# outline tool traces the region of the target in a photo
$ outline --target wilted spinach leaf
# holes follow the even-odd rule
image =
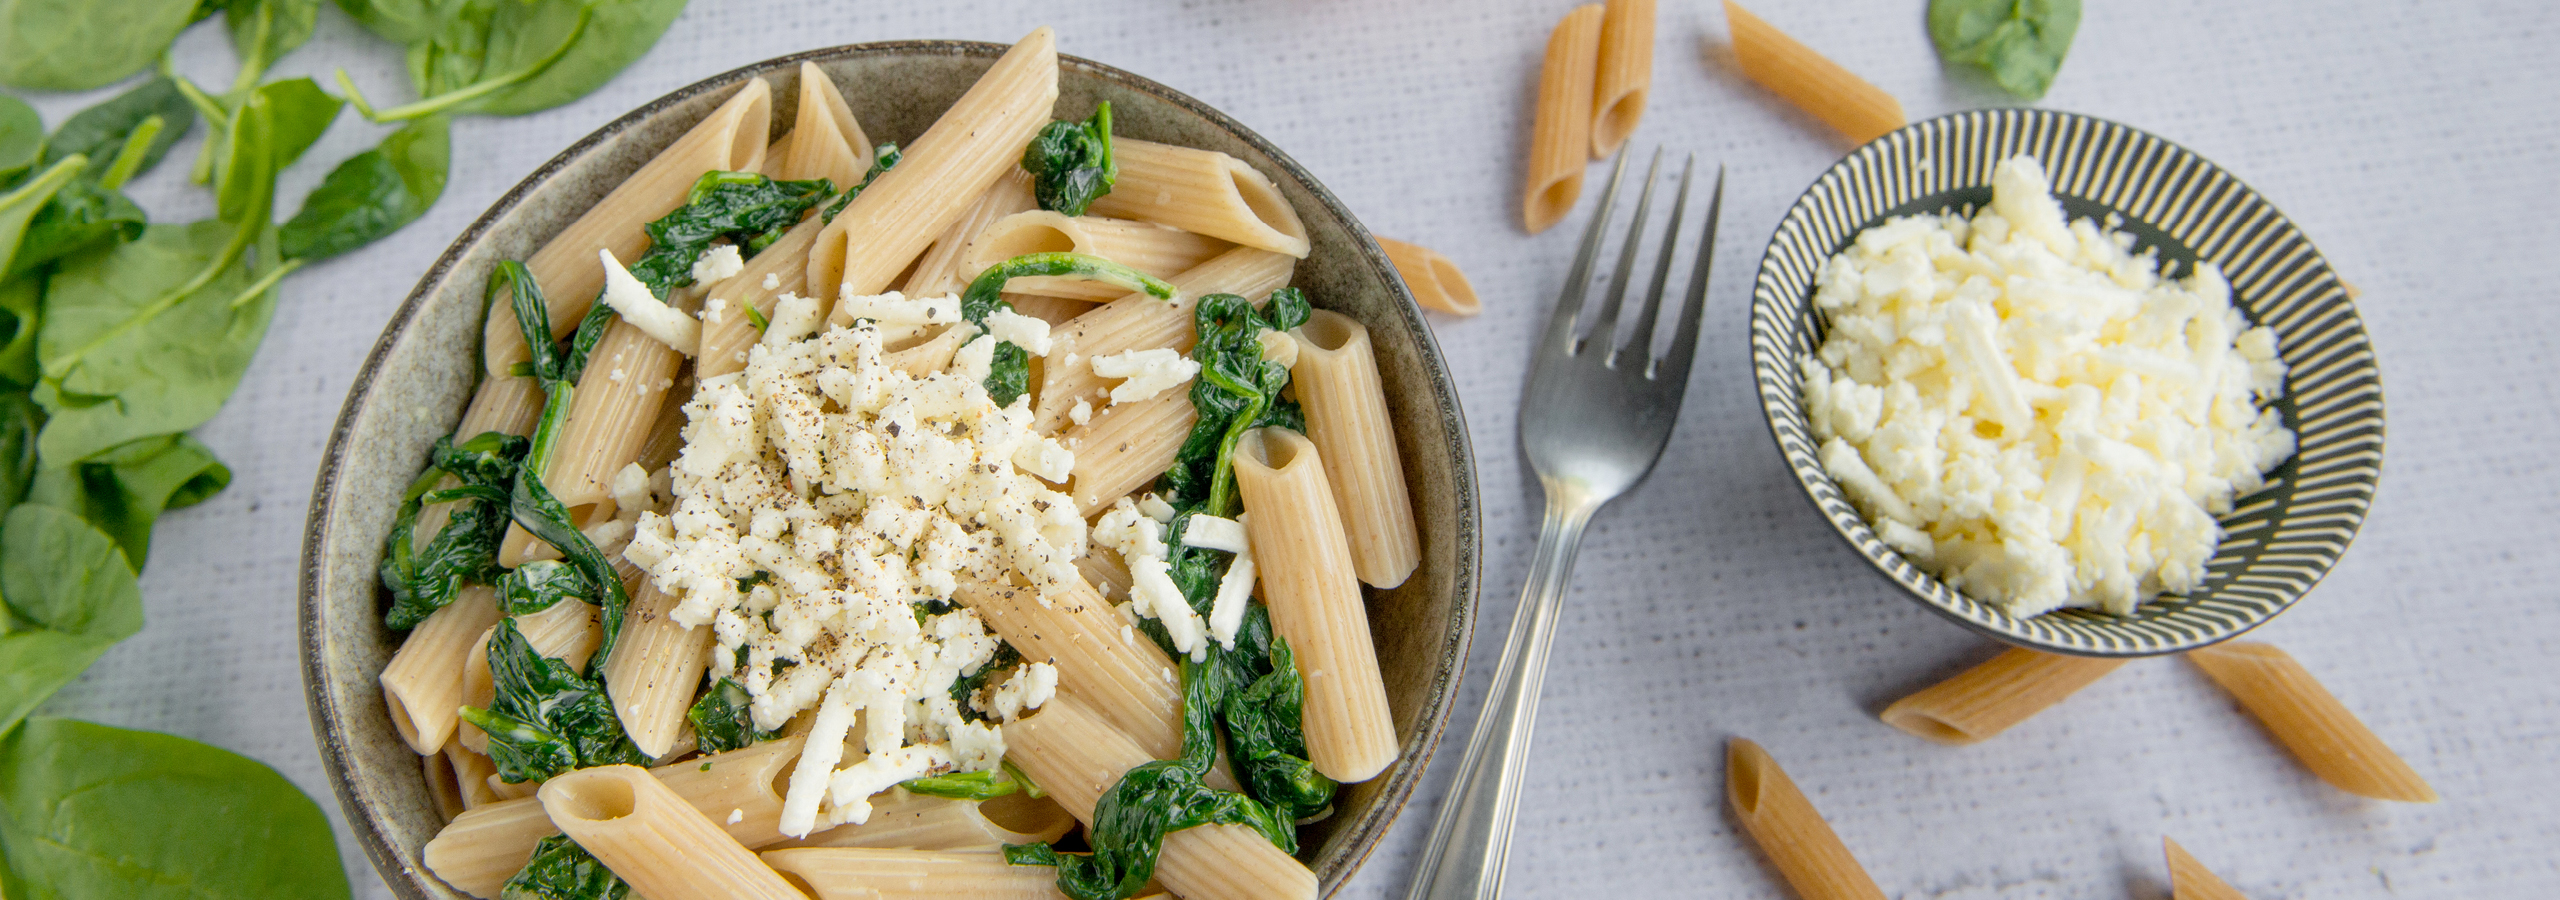
[[[198,0],[129,0],[109,3],[92,0],[12,0],[0,3],[0,83],[28,89],[69,91],[90,89],[112,84],[149,66],[193,19]]]
[[[1159,488],[1177,508],[1196,508],[1213,515],[1232,516],[1235,506],[1231,459],[1243,432],[1270,424],[1302,429],[1302,416],[1296,405],[1279,397],[1290,376],[1287,368],[1263,357],[1259,341],[1266,331],[1286,331],[1304,323],[1311,310],[1302,293],[1292,287],[1275,291],[1260,310],[1241,296],[1217,293],[1200,299],[1194,313],[1198,341],[1191,355],[1203,367],[1190,392],[1199,419],[1177,453],[1175,465],[1159,479]]]
[[[875,149],[873,162],[866,173],[862,183],[846,189],[827,204],[821,212],[821,221],[830,221],[884,173],[896,165],[903,157],[903,152],[895,142],[883,142]]]
[[[1035,195],[1041,208],[1070,216],[1081,216],[1093,201],[1110,192],[1116,181],[1117,167],[1113,157],[1111,107],[1107,101],[1099,103],[1093,116],[1085,123],[1055,121],[1046,126],[1027,147],[1019,165],[1035,178]]]
[[[759,731],[754,727],[749,706],[751,698],[740,684],[731,678],[722,678],[711,683],[687,713],[688,721],[694,726],[698,748],[704,753],[716,753],[743,748],[770,738],[773,732]]]
[[[713,171],[700,176],[689,193],[685,204],[643,227],[652,242],[649,251],[628,270],[663,300],[672,289],[693,284],[692,266],[716,239],[727,237],[743,249],[756,238],[788,229],[834,190],[828,180],[780,181],[753,173]]]
[[[999,769],[924,777],[905,781],[900,785],[915,794],[966,800],[986,800],[1015,793],[1023,789],[1023,783],[1012,778],[1011,773]]]
[[[498,900],[621,900],[629,895],[629,887],[598,860],[565,835],[552,834],[538,842],[526,866],[502,887]]]
[[[328,820],[311,800],[270,767],[228,751],[174,736],[49,717],[33,717],[0,746],[0,894],[25,899],[185,897],[206,900],[269,900],[273,898],[345,899],[350,893]]]
[[[431,116],[414,120],[386,137],[379,146],[350,158],[336,167],[304,201],[302,209],[279,230],[280,251],[289,258],[321,259],[351,250],[390,234],[422,215],[442,193],[450,165],[450,124],[444,116]]]
[[[1011,278],[1039,276],[1066,277],[1100,281],[1132,291],[1142,291],[1158,298],[1171,299],[1177,291],[1171,284],[1127,266],[1099,257],[1069,253],[1035,253],[1015,257],[988,268],[971,281],[962,294],[962,317],[969,323],[983,328],[986,317],[998,311],[1012,311],[1012,306],[1000,297],[1004,286]],[[1010,341],[997,344],[985,386],[996,405],[1008,406],[1028,391],[1028,354]]]
[[[91,172],[101,174],[146,120],[156,116],[161,120],[161,128],[152,137],[132,174],[148,171],[163,158],[169,149],[192,128],[198,114],[170,78],[157,77],[71,116],[54,133],[44,149],[47,163],[77,153],[92,160]]]
[[[495,580],[504,572],[494,557],[507,525],[512,482],[530,443],[525,437],[487,431],[457,445],[441,437],[431,451],[429,466],[411,483],[387,540],[379,576],[394,600],[384,619],[387,627],[397,630],[411,629],[435,611],[449,604],[466,582]],[[445,526],[422,547],[415,546],[414,530],[420,509],[428,501],[456,503]],[[458,480],[459,487],[440,492],[433,489],[448,476]]]
[[[537,560],[524,563],[500,576],[496,590],[501,610],[507,616],[527,615],[548,609],[563,601],[585,602],[583,596],[587,586],[582,576],[573,568],[557,560]]]
[[[115,540],[133,569],[139,571],[145,567],[153,523],[164,511],[191,506],[213,496],[229,484],[232,474],[205,446],[186,434],[170,434],[138,439],[65,466],[47,468],[38,474],[26,501],[58,507],[78,514]]]
[[[1931,0],[1928,12],[1928,29],[1943,60],[1977,68],[2008,92],[2030,100],[2045,96],[2074,38],[2081,11],[2080,0]]]
[[[486,651],[497,695],[488,710],[464,706],[461,717],[488,732],[490,753],[502,780],[512,783],[543,780],[570,769],[615,764],[645,765],[650,761],[627,739],[601,681],[582,676],[566,662],[537,654],[510,619],[502,619],[491,634]]]
[[[0,527],[0,598],[5,598],[6,616],[0,619],[0,733],[5,731],[89,667],[107,648],[140,630],[144,617],[135,575],[111,539],[71,513],[48,506],[21,504],[11,509]],[[0,782],[0,798],[6,798],[5,782]]]

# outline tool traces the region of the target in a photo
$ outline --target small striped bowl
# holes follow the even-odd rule
[[[2366,332],[2342,284],[2316,249],[2281,213],[2237,179],[2184,147],[2132,128],[2083,115],[2035,109],[1994,109],[1954,114],[1909,125],[1856,150],[1817,179],[1780,221],[1758,271],[1749,330],[1757,390],[1778,448],[1812,503],[1858,553],[1930,610],[1992,638],[2035,650],[2093,656],[2143,656],[2187,650],[2237,636],[2289,608],[2331,568],[2361,525],[2378,479],[2384,431],[2379,374]],[[2227,532],[2200,587],[2186,596],[2163,596],[2128,616],[2072,609],[2021,619],[1955,591],[1883,543],[1820,465],[1806,418],[1798,361],[1822,342],[1825,326],[1811,306],[1818,267],[1863,229],[1895,216],[1988,206],[1993,165],[2022,152],[2042,161],[2069,218],[2093,217],[2134,235],[2139,248],[2155,248],[2169,273],[2182,276],[2200,259],[2218,263],[2233,286],[2235,302],[2251,322],[2273,327],[2289,370],[2285,395],[2274,404],[2298,438],[2299,452],[2268,475],[2268,485],[2219,520]]]

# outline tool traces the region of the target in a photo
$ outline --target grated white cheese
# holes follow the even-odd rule
[[[1006,310],[998,310],[987,315],[984,320],[987,331],[998,340],[1015,344],[1023,349],[1029,356],[1045,357],[1051,350],[1050,326],[1047,321]]]
[[[736,245],[723,243],[712,246],[698,257],[691,268],[692,277],[697,284],[710,285],[734,276],[744,269],[744,261]]]
[[[1171,639],[1175,650],[1197,662],[1207,659],[1206,623],[1190,606],[1170,576],[1167,547],[1160,522],[1140,512],[1136,505],[1123,496],[1094,524],[1092,539],[1119,552],[1131,575],[1130,593],[1133,613],[1160,621]]]
[[[633,325],[670,348],[690,357],[698,352],[699,324],[693,317],[666,305],[624,268],[608,249],[598,249],[600,261],[604,269],[606,284],[602,300]]]
[[[1091,358],[1092,371],[1099,377],[1126,379],[1110,391],[1111,401],[1116,404],[1145,400],[1190,381],[1199,372],[1200,364],[1169,348],[1142,349]]]
[[[1073,425],[1086,425],[1091,420],[1094,411],[1090,402],[1083,398],[1078,398],[1070,408],[1068,416]]]
[[[2269,329],[2249,326],[2231,302],[2229,285],[2209,262],[2181,281],[2161,278],[2153,255],[2131,253],[2132,236],[2065,218],[2036,159],[2020,155],[1995,167],[1991,207],[1974,213],[1901,217],[1864,231],[1818,274],[1815,302],[1832,323],[1826,343],[1802,361],[1808,414],[1824,466],[1888,542],[1969,594],[2021,617],[2075,605],[2128,614],[2153,595],[2193,589],[2222,534],[2214,516],[2263,485],[2263,473],[2293,453],[2295,439],[2265,402],[2282,394],[2285,369]]]
[[[768,273],[761,282],[761,289],[768,291],[772,291],[780,288],[780,279],[778,273]]]

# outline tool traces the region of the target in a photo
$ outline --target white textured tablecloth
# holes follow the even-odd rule
[[[2543,273],[2560,242],[2560,12],[2547,3],[2093,3],[2047,105],[2123,121],[2187,145],[2236,173],[2290,215],[2354,285],[2385,376],[2390,424],[2384,482],[2357,545],[2305,604],[2254,635],[2289,648],[2446,796],[2434,807],[2365,802],[2307,775],[2193,669],[2175,661],[2138,662],[1994,742],[1958,750],[1921,743],[1873,720],[1892,697],[1986,657],[1993,648],[1903,599],[1833,536],[1787,478],[1748,389],[1745,330],[1749,278],[1771,227],[1802,188],[1848,147],[1729,69],[1715,5],[1664,2],[1652,102],[1636,144],[1696,151],[1732,171],[1707,329],[1675,442],[1646,487],[1601,514],[1585,545],[1556,646],[1510,869],[1512,896],[1782,896],[1784,891],[1723,808],[1721,752],[1729,736],[1750,736],[1776,754],[1893,897],[2167,897],[2159,838],[2171,834],[2252,898],[2560,896],[2560,589],[2560,481],[2551,447],[2560,440],[2560,302]],[[697,0],[652,53],[595,95],[538,115],[457,123],[452,185],[427,217],[382,243],[293,275],[265,346],[231,404],[198,433],[235,471],[229,491],[161,521],[145,577],[148,623],[46,710],[196,737],[273,763],[342,819],[315,754],[294,653],[294,577],[312,474],[349,381],[392,309],[446,243],[511,184],[576,138],[646,100],[717,71],[818,45],[924,36],[1009,41],[1042,22],[1059,26],[1062,49],[1148,75],[1226,111],[1300,160],[1377,230],[1445,250],[1467,269],[1487,302],[1477,320],[1433,320],[1465,400],[1485,490],[1485,591],[1473,665],[1435,774],[1342,896],[1399,898],[1510,620],[1539,505],[1519,464],[1514,419],[1531,337],[1551,303],[1586,209],[1547,236],[1519,232],[1516,193],[1537,58],[1564,1],[1100,0],[1075,4]],[[1761,0],[1760,14],[1899,96],[1914,118],[1998,101],[1945,75],[1925,36],[1922,1]],[[333,7],[280,72],[322,74],[341,64],[378,97],[405,98],[399,49],[370,38]],[[134,191],[159,221],[209,215],[209,193],[181,183],[193,138]],[[285,180],[289,199],[383,131],[348,117]],[[232,56],[211,24],[181,41],[179,68],[206,83],[229,83]],[[359,852],[343,847],[359,896],[389,896]],[[37,97],[50,123],[101,94]]]

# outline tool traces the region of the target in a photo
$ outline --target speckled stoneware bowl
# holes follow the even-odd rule
[[[2379,476],[2383,430],[2381,388],[2373,350],[2345,288],[2310,241],[2276,209],[2239,180],[2183,146],[2120,124],[2072,113],[2034,109],[1996,109],[1953,114],[1909,125],[1859,148],[1816,180],[1778,225],[1756,277],[1750,327],[1756,387],[1778,448],[1816,508],[1854,550],[1924,607],[1986,636],[2033,649],[2089,656],[2145,656],[2183,651],[2237,636],[2291,607],[2336,563],[2363,519]],[[2183,278],[2200,259],[2217,263],[2232,285],[2234,303],[2250,322],[2272,327],[2288,369],[2285,393],[2271,404],[2298,438],[2299,452],[2267,474],[2267,485],[2218,520],[2227,532],[2200,585],[2185,596],[2164,596],[2125,616],[2073,609],[2020,619],[1953,589],[1880,540],[1822,467],[1805,416],[1799,360],[1821,344],[1827,326],[1812,304],[1816,274],[1824,261],[1847,247],[1859,231],[1892,217],[1988,206],[1992,166],[2021,152],[2041,160],[2069,219],[2093,218],[2133,235],[2137,249],[2156,251],[2166,273]]]
[[[645,105],[578,142],[523,181],[457,239],[400,307],[354,381],[317,479],[307,531],[300,591],[300,628],[310,709],[324,761],[361,844],[397,894],[406,898],[460,898],[420,865],[420,848],[445,822],[428,792],[418,759],[393,732],[376,679],[401,637],[384,627],[376,569],[403,487],[422,466],[430,444],[453,429],[475,384],[485,278],[499,259],[523,259],[750,78],[764,76],[774,87],[776,129],[792,121],[799,63],[812,60],[843,84],[859,119],[875,140],[910,141],[1006,49],[1001,45],[955,42],[896,42],[846,46],[775,59],[709,78]],[[1406,585],[1371,597],[1370,617],[1404,752],[1387,774],[1345,790],[1335,816],[1304,831],[1302,855],[1329,894],[1360,864],[1412,792],[1440,735],[1468,647],[1478,591],[1479,513],[1473,460],[1455,391],[1431,333],[1398,277],[1359,221],[1289,157],[1230,118],[1162,85],[1098,63],[1062,56],[1060,115],[1081,120],[1098,101],[1111,101],[1120,134],[1228,152],[1274,178],[1305,221],[1314,249],[1293,277],[1317,305],[1356,317],[1371,331],[1421,529],[1423,566]]]

